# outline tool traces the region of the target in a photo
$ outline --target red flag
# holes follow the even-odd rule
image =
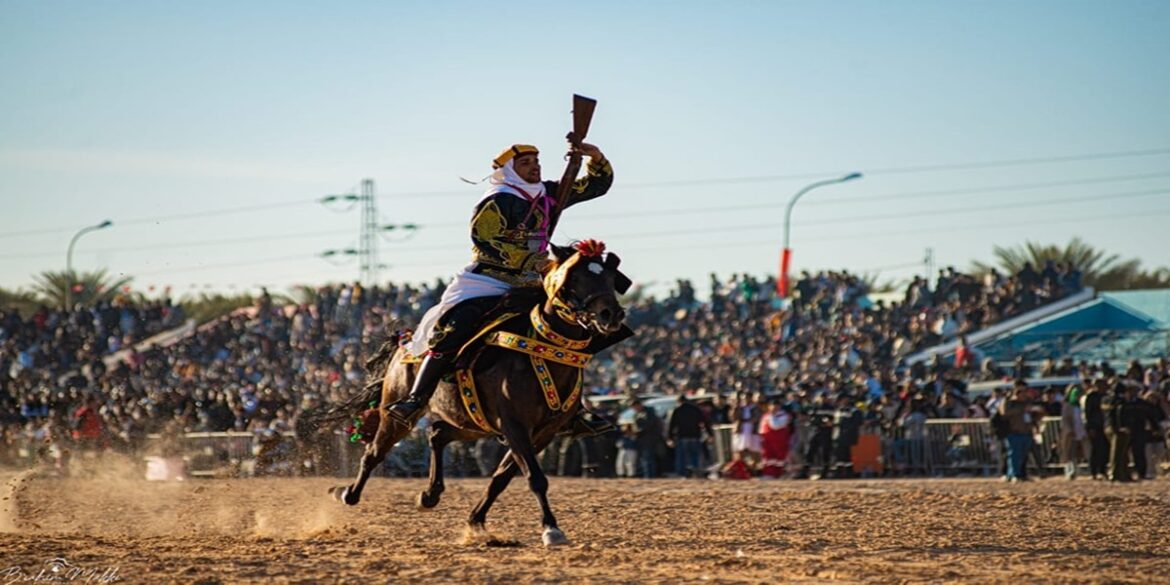
[[[777,280],[777,288],[779,295],[783,298],[787,298],[789,294],[789,280],[788,276],[791,256],[791,249],[785,248],[782,253],[780,272],[780,276]]]

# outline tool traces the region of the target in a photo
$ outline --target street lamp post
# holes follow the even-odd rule
[[[793,208],[796,203],[803,195],[816,188],[862,178],[862,173],[855,172],[841,177],[812,183],[799,190],[790,200],[786,208],[784,225],[783,244],[780,275],[777,284],[778,293],[783,298],[787,298],[789,294],[789,269],[791,257],[790,240],[790,224]]]
[[[71,303],[71,295],[74,284],[74,278],[72,264],[72,258],[75,245],[79,238],[84,234],[109,227],[113,225],[112,221],[107,219],[99,224],[83,228],[76,233],[72,238],[69,244],[67,252],[66,277],[68,279],[66,283],[64,299],[65,299],[65,309],[69,310]]]

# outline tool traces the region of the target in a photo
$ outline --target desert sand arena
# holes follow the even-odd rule
[[[592,582],[663,583],[702,582],[1061,582],[1164,582],[1170,574],[1170,517],[1165,480],[1126,486],[1054,479],[1013,486],[990,480],[912,480],[792,482],[626,481],[552,478],[550,496],[571,544],[551,550],[541,546],[537,504],[523,482],[514,482],[488,517],[491,531],[511,546],[492,546],[464,537],[464,519],[486,483],[482,480],[451,480],[441,506],[429,513],[416,512],[413,501],[424,481],[374,479],[359,507],[347,509],[325,496],[332,479],[200,480],[169,484],[151,483],[110,472],[101,477],[61,480],[9,474],[5,479],[0,556],[5,584],[18,575],[32,575],[51,559],[64,558],[72,567],[115,576],[123,583],[317,583],[321,582],[376,583],[463,582],[488,583]]]

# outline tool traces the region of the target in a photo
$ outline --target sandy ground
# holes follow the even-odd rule
[[[199,480],[169,484],[149,483],[112,470],[94,477],[63,480],[10,474],[0,477],[0,585],[55,567],[78,582],[98,582],[103,574],[122,583],[414,583],[437,582],[506,583],[869,582],[1156,583],[1170,580],[1170,480],[1118,486],[1083,480],[1071,482],[1053,479],[1012,486],[991,480],[910,480],[797,482],[627,481],[552,478],[551,499],[570,544],[548,550],[541,545],[538,507],[523,481],[513,483],[489,516],[489,528],[499,538],[515,540],[513,547],[493,547],[465,537],[465,518],[487,483],[482,480],[450,480],[441,506],[430,512],[416,511],[413,501],[423,481],[372,479],[361,505],[348,509],[325,496],[332,479]]]

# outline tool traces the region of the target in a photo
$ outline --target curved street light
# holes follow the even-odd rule
[[[777,282],[778,293],[783,298],[787,298],[789,293],[789,269],[791,257],[790,240],[790,225],[793,208],[797,201],[808,192],[819,187],[841,183],[860,178],[864,176],[859,171],[837,178],[815,182],[806,186],[800,190],[792,197],[787,205],[785,215],[780,277]]]
[[[69,310],[71,303],[71,295],[74,284],[74,280],[72,264],[72,258],[75,245],[79,238],[83,235],[90,232],[110,227],[114,224],[111,220],[107,219],[98,224],[83,228],[76,233],[72,238],[69,244],[67,252],[66,276],[68,280],[65,287],[64,304],[66,310]]]

